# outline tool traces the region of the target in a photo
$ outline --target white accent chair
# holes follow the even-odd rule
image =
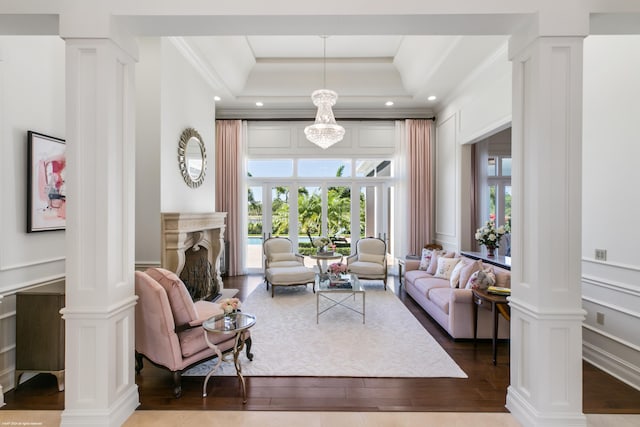
[[[387,288],[387,276],[386,243],[381,239],[372,237],[368,237],[359,240],[356,244],[356,253],[347,257],[346,261],[347,265],[347,272],[356,274],[360,279],[383,280],[385,291]]]
[[[289,286],[315,284],[315,271],[311,268],[304,266],[304,256],[293,252],[293,245],[290,239],[282,237],[272,237],[264,241],[263,246],[264,261],[265,281],[267,290],[271,287],[273,298],[276,286]]]

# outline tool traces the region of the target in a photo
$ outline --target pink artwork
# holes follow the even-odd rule
[[[66,221],[66,200],[65,177],[66,160],[65,153],[65,141],[60,139],[29,131],[28,135],[29,149],[29,183],[27,232],[65,229]]]

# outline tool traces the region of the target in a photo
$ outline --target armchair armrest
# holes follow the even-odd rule
[[[346,263],[347,265],[351,263],[352,262],[357,261],[358,257],[358,255],[357,253],[352,255],[347,256],[346,261]]]

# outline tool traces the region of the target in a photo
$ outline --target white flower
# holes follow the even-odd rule
[[[504,226],[500,226],[499,228],[498,226],[497,233],[501,235],[505,234],[505,230]]]
[[[489,233],[488,239],[491,241],[495,241],[496,239],[496,235],[492,233],[490,235]]]
[[[476,231],[475,238],[476,240],[480,240],[482,236],[482,234],[481,234],[479,229],[477,233]]]

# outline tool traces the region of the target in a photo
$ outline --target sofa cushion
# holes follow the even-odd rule
[[[454,291],[449,287],[445,288],[438,288],[430,290],[429,297],[430,301],[446,314],[449,315],[449,305],[451,298],[451,293]]]
[[[409,270],[404,273],[404,279],[408,282],[413,283],[417,280],[421,278],[432,278],[433,276],[425,272],[427,271],[417,270]]]
[[[358,256],[358,261],[363,262],[380,264],[384,262],[385,255],[376,254],[364,253],[360,253]]]
[[[460,262],[460,258],[448,258],[440,257],[438,260],[438,264],[437,269],[433,277],[437,277],[445,279],[450,279],[452,273],[456,265]]]
[[[440,278],[429,277],[425,278],[417,279],[414,283],[414,287],[423,295],[429,299],[431,290],[435,289],[442,288],[450,289],[449,280]]]
[[[270,262],[289,261],[295,261],[298,263],[300,262],[294,253],[287,252],[289,253],[272,253],[270,256]]]
[[[351,272],[365,276],[370,275],[379,275],[384,274],[384,265],[376,262],[371,262],[357,261],[349,264],[348,267],[348,272]]]
[[[274,268],[293,267],[299,267],[303,265],[298,261],[295,261],[291,260],[289,261],[281,261],[269,262],[269,268]]]
[[[496,278],[495,282],[495,286],[510,288],[511,282],[511,276],[510,272],[499,268],[495,268],[497,269],[494,269]]]

